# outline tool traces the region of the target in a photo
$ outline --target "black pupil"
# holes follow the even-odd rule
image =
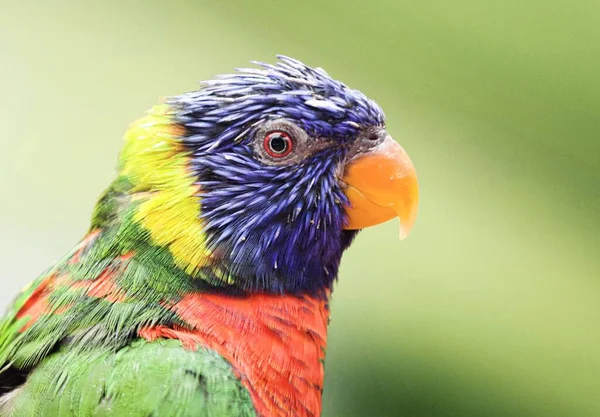
[[[286,150],[287,146],[287,142],[285,138],[281,135],[274,135],[270,140],[270,147],[274,153],[282,153]]]

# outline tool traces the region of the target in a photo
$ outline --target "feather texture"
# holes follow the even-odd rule
[[[89,232],[71,252],[22,292],[0,323],[0,417],[11,417],[286,416],[313,417],[320,415],[329,310],[328,302],[343,253],[358,232],[345,230],[347,200],[338,178],[352,155],[353,143],[365,129],[384,126],[383,112],[371,99],[333,79],[322,68],[313,69],[293,59],[282,56],[276,65],[258,63],[260,68],[239,70],[204,83],[200,90],[167,99],[129,127],[119,162],[118,175],[96,204]],[[261,155],[261,128],[272,122],[286,123],[305,140],[302,153],[289,161],[276,163]]]

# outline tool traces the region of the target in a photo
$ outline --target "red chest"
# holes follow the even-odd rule
[[[257,414],[262,417],[305,416],[315,417],[320,415],[324,373],[323,362],[325,354],[329,310],[326,300],[306,297],[278,296],[259,294],[241,298],[235,298],[214,294],[196,294],[188,296],[170,308],[192,326],[193,330],[179,328],[157,327],[144,329],[139,333],[143,337],[151,340],[161,337],[180,339],[186,347],[193,349],[198,345],[213,349],[229,361],[251,395]]]

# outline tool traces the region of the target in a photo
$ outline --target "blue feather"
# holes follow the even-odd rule
[[[361,93],[332,78],[321,68],[311,68],[292,58],[279,55],[277,64],[255,63],[260,68],[244,68],[202,83],[198,91],[187,93],[169,100],[178,110],[177,121],[187,130],[181,140],[193,156],[190,165],[201,191],[198,196],[207,235],[207,245],[219,258],[223,269],[241,289],[250,291],[313,292],[330,288],[337,275],[342,252],[348,247],[356,232],[343,230],[348,201],[340,186],[336,174],[344,163],[348,147],[365,128],[384,125],[384,114],[380,107]],[[294,123],[310,136],[316,150],[294,165],[268,165],[256,158],[253,145],[258,127],[263,123],[274,118],[282,118]],[[332,146],[317,146],[322,139]]]

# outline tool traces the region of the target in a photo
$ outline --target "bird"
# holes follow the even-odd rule
[[[405,151],[386,130],[384,111],[374,100],[336,80],[320,67],[311,67],[293,58],[278,55],[275,64],[252,61],[252,68],[242,68],[201,83],[197,90],[163,98],[126,131],[115,178],[97,201],[88,231],[71,251],[21,291],[0,321],[0,417],[176,417],[198,416],[313,417],[321,415],[329,307],[342,256],[361,230],[398,217],[401,237],[405,237],[415,222],[418,205],[418,183],[415,167]]]

